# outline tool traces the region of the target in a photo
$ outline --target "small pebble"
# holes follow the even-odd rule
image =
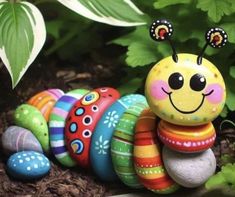
[[[44,176],[49,172],[50,168],[50,162],[43,154],[33,151],[24,151],[13,154],[8,160],[7,165],[7,172],[14,178],[20,180],[31,180],[40,178]]]

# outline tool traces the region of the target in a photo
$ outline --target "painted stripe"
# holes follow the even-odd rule
[[[65,127],[65,122],[59,121],[50,121],[49,123],[49,127]]]
[[[50,134],[51,135],[55,135],[59,134],[64,135],[64,128],[62,127],[51,127],[49,128]]]
[[[67,151],[65,147],[66,146],[63,146],[59,147],[52,147],[52,150],[54,154],[60,154]]]
[[[68,152],[64,152],[64,153],[57,154],[54,156],[58,159],[63,159],[65,157],[69,156],[69,153]]]
[[[127,153],[114,150],[111,150],[112,153],[117,154],[119,154],[116,156],[120,155],[125,156],[132,156],[132,153]]]
[[[139,146],[135,145],[134,150],[134,155],[137,157],[145,159],[144,158],[159,156],[157,155],[159,155],[159,151],[157,147],[156,148],[156,144],[152,144],[152,145]]]
[[[53,114],[63,117],[65,120],[67,118],[68,112],[63,110],[64,109],[62,109],[55,107],[54,108],[52,112]]]
[[[64,102],[60,101],[59,100],[56,104],[56,107],[59,108],[63,109],[65,111],[70,111],[71,107],[71,104],[69,103]]]
[[[58,134],[54,135],[50,135],[50,141],[54,141],[63,140],[64,139],[64,135],[62,134]]]
[[[51,143],[51,147],[60,147],[61,145],[61,147],[64,146],[65,146],[65,141],[63,140],[59,140],[55,141],[51,141],[50,145]]]
[[[76,98],[66,95],[62,96],[59,100],[60,102],[64,102],[71,103],[71,104],[76,102],[78,100]]]

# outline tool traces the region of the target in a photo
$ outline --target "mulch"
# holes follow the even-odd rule
[[[0,138],[5,129],[9,126],[13,124],[12,117],[14,110],[19,104],[23,103],[36,93],[49,88],[59,88],[66,92],[69,90],[79,88],[85,88],[90,89],[103,86],[108,86],[117,87],[120,83],[120,79],[124,72],[120,68],[118,64],[113,63],[112,59],[104,60],[101,64],[87,58],[87,60],[81,65],[63,65],[54,60],[50,61],[47,60],[43,63],[36,63],[30,67],[18,86],[13,90],[11,90],[10,81],[9,77],[5,68],[0,63]],[[48,197],[55,196],[61,196],[65,197],[70,196],[81,196],[88,197],[92,196],[96,197],[113,195],[126,193],[132,191],[120,182],[114,183],[105,183],[98,179],[92,171],[93,170],[85,170],[78,167],[70,169],[62,167],[53,156],[50,157],[52,168],[49,175],[40,180],[32,182],[23,182],[11,179],[6,172],[6,164],[7,158],[5,157],[0,148],[0,196],[9,197],[14,196],[18,197],[25,196],[25,197],[38,196]],[[234,156],[235,152],[234,148],[232,144],[235,138],[235,130],[230,128],[226,128],[222,131],[218,131],[218,135],[216,143],[213,149],[217,158],[218,168],[219,170],[221,163],[221,155],[226,154]],[[218,129],[221,119],[214,122],[216,123]]]

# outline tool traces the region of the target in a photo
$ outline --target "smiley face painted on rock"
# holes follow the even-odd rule
[[[171,56],[164,59],[157,63],[151,70],[147,77],[145,90],[147,99],[150,106],[154,113],[163,119],[171,123],[179,125],[202,125],[212,120],[218,116],[222,110],[225,103],[226,94],[224,81],[219,71],[211,62],[204,58],[203,57],[201,65],[197,65],[197,56],[192,54],[178,54],[178,61],[174,62]]]

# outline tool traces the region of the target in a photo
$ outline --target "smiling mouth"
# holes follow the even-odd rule
[[[167,92],[163,87],[161,88],[163,92],[167,94],[169,97],[169,99],[173,107],[179,112],[185,114],[190,114],[195,112],[200,109],[204,102],[206,96],[212,95],[211,94],[215,91],[213,90],[212,90],[208,93],[206,94],[202,93],[202,98],[201,102],[197,108],[193,110],[189,111],[185,111],[181,110],[175,106],[174,102],[173,101],[171,96],[172,92]]]

